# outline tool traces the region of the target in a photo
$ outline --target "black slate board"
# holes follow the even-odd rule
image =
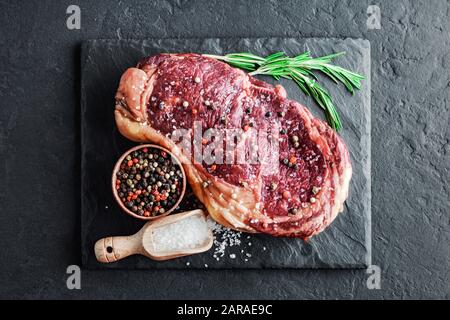
[[[82,48],[81,119],[82,145],[82,211],[81,216],[82,260],[83,266],[89,268],[252,268],[363,268],[371,264],[370,213],[371,206],[370,185],[370,46],[368,41],[349,39],[293,39],[267,38],[263,39],[160,39],[138,40],[93,40],[84,42]],[[353,174],[349,197],[342,212],[330,227],[307,243],[297,239],[276,238],[260,235],[241,235],[242,245],[226,249],[226,255],[218,261],[213,258],[212,251],[197,255],[164,262],[156,262],[137,255],[115,263],[104,265],[97,262],[93,252],[93,244],[100,238],[112,235],[127,235],[138,231],[143,224],[121,212],[112,195],[110,187],[110,175],[115,162],[122,153],[134,144],[121,136],[116,129],[113,118],[114,96],[122,72],[145,56],[165,52],[190,52],[224,54],[230,52],[249,51],[259,54],[266,54],[277,51],[284,51],[290,54],[296,54],[309,49],[316,56],[342,51],[348,52],[336,61],[339,65],[366,75],[362,90],[353,96],[345,92],[342,86],[337,86],[324,78],[320,78],[333,97],[341,115],[344,128],[341,133],[349,148],[353,166]],[[312,101],[301,93],[292,82],[282,82],[288,92],[288,96],[307,106],[316,116],[324,118],[322,112]],[[189,196],[182,205],[182,210],[197,206]],[[236,259],[230,259],[229,254],[236,254]]]

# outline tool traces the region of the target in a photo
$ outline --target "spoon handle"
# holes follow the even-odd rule
[[[104,263],[109,263],[117,261],[134,254],[140,254],[142,251],[142,239],[137,234],[130,236],[121,236],[109,237],[103,238],[97,241],[94,248],[95,254],[98,261]]]

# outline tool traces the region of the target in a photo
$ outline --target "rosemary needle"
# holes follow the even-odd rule
[[[342,83],[349,92],[353,94],[355,89],[360,89],[363,76],[335,65],[331,64],[333,59],[344,54],[344,52],[336,53],[321,57],[313,58],[308,51],[294,57],[289,57],[283,52],[277,52],[265,57],[243,52],[244,53],[233,53],[222,56],[218,55],[205,55],[225,62],[233,66],[249,71],[249,75],[268,75],[273,77],[277,80],[284,78],[293,80],[302,91],[307,95],[311,96],[316,102],[325,112],[326,119],[330,126],[337,131],[342,128],[341,120],[331,97],[327,91],[317,83],[318,77],[313,73],[316,71],[323,73],[336,83]]]

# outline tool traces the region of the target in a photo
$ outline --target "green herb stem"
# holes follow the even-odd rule
[[[310,52],[305,52],[294,57],[289,57],[283,52],[278,52],[265,57],[261,57],[253,54],[245,53],[234,53],[223,56],[217,55],[203,55],[205,56],[223,61],[233,66],[249,71],[249,75],[268,75],[273,77],[277,80],[284,78],[293,80],[305,94],[312,97],[316,102],[325,112],[327,121],[331,127],[337,131],[342,127],[341,121],[335,106],[328,92],[321,86],[317,82],[318,78],[313,71],[318,71],[324,74],[336,83],[342,83],[349,92],[353,94],[355,89],[360,89],[363,76],[340,67],[331,64],[333,59],[346,53],[341,52],[315,58],[311,57]]]

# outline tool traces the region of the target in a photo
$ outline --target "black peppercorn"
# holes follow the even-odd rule
[[[179,166],[173,164],[170,158],[170,154],[159,149],[152,149],[145,148],[134,151],[126,156],[120,167],[119,171],[116,174],[116,188],[119,199],[129,209],[134,213],[145,217],[156,216],[166,212],[173,207],[180,197],[182,189],[182,183],[179,183],[183,176]]]

